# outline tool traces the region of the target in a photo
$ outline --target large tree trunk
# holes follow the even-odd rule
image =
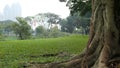
[[[114,68],[120,61],[120,50],[119,52],[120,46],[120,21],[119,23],[120,19],[120,14],[119,10],[120,6],[120,1],[118,0],[93,0],[93,13],[91,25],[91,30],[90,39],[88,44],[88,48],[85,57],[84,55],[84,59],[82,61],[82,68],[91,68],[89,67],[96,68]]]
[[[92,0],[92,17],[90,31],[90,35],[89,39],[88,44],[85,50],[81,55],[74,58],[69,61],[60,63],[52,63],[47,65],[46,67],[51,68],[117,68],[118,64],[119,66],[120,60],[120,50],[119,52],[120,46],[120,0]]]

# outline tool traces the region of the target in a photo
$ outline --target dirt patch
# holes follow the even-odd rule
[[[49,63],[45,63],[35,62],[31,62],[26,64],[22,67],[25,68],[49,68],[50,66],[59,64],[60,62]],[[53,53],[49,54],[37,55],[31,55],[30,57],[34,58],[45,57],[56,57],[56,56],[61,58],[66,57],[72,57],[72,55],[70,53],[66,52],[61,52],[57,53]],[[63,62],[64,62],[64,61],[63,60]]]
[[[71,56],[68,52],[61,52],[57,53],[52,53],[39,55],[30,55],[31,58],[35,58],[42,57],[53,57],[57,56],[60,57]]]

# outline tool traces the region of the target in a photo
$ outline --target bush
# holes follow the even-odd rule
[[[4,41],[5,39],[4,38],[6,37],[1,34],[0,35],[0,41]]]
[[[34,39],[37,38],[55,38],[59,37],[68,36],[70,35],[70,33],[62,32],[56,27],[54,27],[50,29],[46,29],[42,26],[38,26],[35,31],[35,36],[33,37]]]

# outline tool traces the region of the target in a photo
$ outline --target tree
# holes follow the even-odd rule
[[[78,13],[75,13],[75,14],[68,16],[67,19],[63,19],[60,21],[61,29],[64,33],[65,32],[73,33],[73,30],[74,32],[76,28],[81,28],[84,33],[87,34],[88,34],[89,30],[89,26],[90,18],[91,17],[87,16],[89,14],[86,14],[86,17],[85,15],[83,16],[79,16]]]
[[[3,40],[3,38],[1,26],[0,27],[0,40]]]
[[[75,28],[74,21],[76,20],[73,16],[69,16],[69,18],[68,16],[66,20],[64,19],[60,21],[61,28],[61,32],[62,31],[70,33],[74,33],[73,32]]]
[[[92,16],[90,31],[90,35],[89,39],[88,44],[85,51],[77,58],[79,59],[75,59],[68,62],[70,63],[66,62],[65,62],[68,66],[65,67],[74,68],[117,68],[118,64],[119,66],[120,60],[120,50],[119,52],[120,44],[120,24],[119,19],[120,21],[119,15],[120,17],[120,11],[119,13],[120,9],[119,10],[120,6],[120,1],[118,0],[92,0]],[[78,5],[81,3],[77,3],[77,4]],[[73,0],[71,1],[75,1],[76,2],[77,1]],[[81,1],[83,0],[78,0]],[[76,3],[73,3],[75,4],[76,4]]]
[[[46,36],[47,30],[42,26],[38,26],[35,30],[37,36],[41,36],[42,37]]]
[[[53,13],[46,13],[45,15],[47,16],[48,20],[47,22],[49,23],[49,28],[52,28],[52,24],[58,24],[61,19],[59,16]]]
[[[31,28],[27,23],[22,17],[18,17],[16,18],[18,22],[15,22],[13,25],[13,29],[17,37],[22,40],[27,39],[29,39],[31,35]]]
[[[62,33],[62,31],[61,33],[57,26],[56,26],[52,28],[51,27],[49,34],[49,36],[53,38],[60,37]]]
[[[66,28],[67,20],[66,19],[62,19],[60,22],[61,28],[62,33],[63,32],[67,32],[68,29]]]
[[[84,65],[80,65],[84,68],[90,67],[99,68],[116,68],[116,67],[120,60],[120,53],[119,49],[120,41],[120,27],[117,26],[120,26],[119,20],[120,20],[118,17],[120,16],[119,7],[120,9],[120,1],[118,0],[93,0],[92,5],[93,5],[92,8],[92,16],[90,32],[90,36],[89,41],[87,47],[87,51],[85,55],[84,54],[84,59],[82,60],[82,64]]]
[[[92,0],[92,14],[92,18],[90,26],[90,34],[88,43],[85,50],[78,56],[74,58],[73,59],[66,62],[56,63],[49,64],[49,68],[120,68],[120,50],[119,52],[120,46],[120,11],[120,0]],[[79,5],[80,3],[76,1],[84,1],[82,0],[70,0],[76,3],[73,5]]]
[[[90,18],[82,17],[81,16],[80,23],[76,24],[76,28],[77,27],[82,29],[82,34],[89,34],[90,22]]]
[[[6,25],[4,28],[4,34],[8,35],[9,37],[10,35],[10,34],[12,31],[12,25],[13,23],[12,22],[7,24]]]
[[[9,36],[12,31],[12,27],[13,21],[9,20],[4,20],[6,21],[0,21],[0,26],[1,24],[0,31],[3,35],[8,35]]]

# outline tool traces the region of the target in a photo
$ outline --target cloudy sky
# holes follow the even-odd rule
[[[67,6],[66,8],[66,3],[62,3],[58,1],[60,0],[0,0],[0,12],[2,13],[5,6],[6,5],[8,4],[10,6],[14,3],[20,3],[22,10],[22,15],[23,17],[36,15],[36,14],[40,13],[44,13],[49,12],[54,13],[59,15],[63,18],[67,17],[69,14],[69,10]]]

